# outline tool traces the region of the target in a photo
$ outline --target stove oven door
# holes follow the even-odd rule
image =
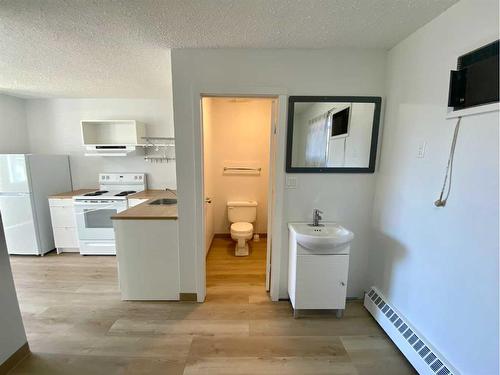
[[[76,218],[79,237],[80,240],[114,240],[114,234],[113,223],[111,219],[112,216],[126,209],[126,201],[114,202],[106,202],[102,201],[93,203],[75,201],[74,204]]]

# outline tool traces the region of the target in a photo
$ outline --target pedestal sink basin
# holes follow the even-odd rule
[[[298,243],[305,248],[311,250],[323,250],[334,249],[351,242],[355,235],[349,230],[336,223],[321,223],[321,226],[313,226],[309,223],[288,223],[289,230],[294,232]]]

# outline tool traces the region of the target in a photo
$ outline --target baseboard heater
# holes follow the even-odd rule
[[[365,294],[364,305],[397,346],[420,375],[460,375],[460,373],[447,362],[444,358],[407,320],[399,311],[389,304],[387,300],[377,288],[372,287],[369,292]]]

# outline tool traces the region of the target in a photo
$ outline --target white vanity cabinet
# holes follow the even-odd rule
[[[79,244],[74,211],[73,204],[73,200],[70,198],[50,198],[49,203],[54,239],[58,254],[62,252],[79,252]]]
[[[301,245],[297,239],[297,233],[291,228],[289,233],[289,259],[288,290],[290,299],[294,310],[311,309],[337,309],[337,315],[341,316],[345,307],[348,276],[350,244],[346,243],[330,249],[321,248],[309,249]]]

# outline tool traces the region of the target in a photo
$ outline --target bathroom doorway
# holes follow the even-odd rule
[[[202,96],[202,121],[204,216],[204,233],[206,261],[206,287],[208,301],[219,298],[227,298],[223,291],[230,291],[231,298],[246,300],[253,298],[268,298],[267,293],[270,287],[271,240],[274,194],[275,137],[277,114],[277,97],[215,96]]]

